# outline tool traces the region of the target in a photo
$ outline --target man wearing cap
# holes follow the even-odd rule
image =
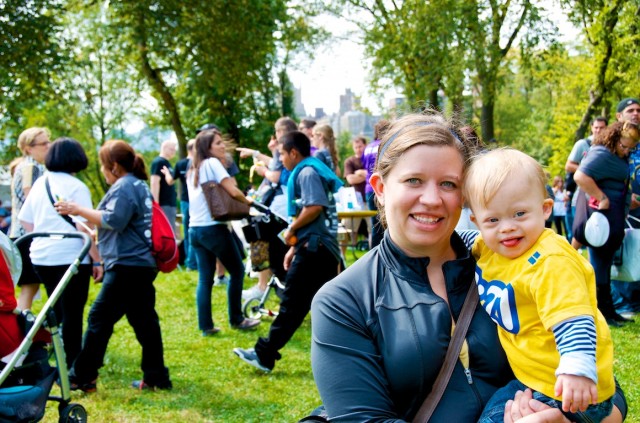
[[[620,281],[612,280],[612,293],[614,305],[619,313],[624,317],[629,318],[640,312],[640,283],[629,283]],[[630,177],[632,194],[629,215],[640,219],[640,179],[640,148],[636,148],[630,153],[629,160]],[[636,98],[625,98],[619,102],[616,111],[616,119],[620,122],[631,122],[636,124],[640,124],[640,101]],[[634,228],[640,228],[640,223],[632,219],[628,219]]]
[[[151,166],[150,187],[153,198],[161,207],[175,231],[175,226],[177,210],[177,199],[176,190],[173,184],[172,175],[172,167],[169,161],[175,156],[177,149],[177,143],[172,140],[166,140],[161,145],[159,156],[152,161]]]

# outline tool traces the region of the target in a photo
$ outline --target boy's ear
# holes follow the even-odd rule
[[[546,221],[551,215],[553,210],[554,200],[550,198],[548,198],[543,201],[543,213]]]
[[[475,224],[477,225],[477,223],[476,219],[475,214],[471,213],[469,216],[470,220]]]

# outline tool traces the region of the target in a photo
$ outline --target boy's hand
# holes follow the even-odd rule
[[[575,414],[578,410],[585,411],[589,405],[596,404],[598,400],[597,395],[597,388],[595,383],[590,379],[585,377],[572,375],[562,374],[557,379],[555,386],[555,395],[562,398],[562,410],[566,412],[570,411]]]

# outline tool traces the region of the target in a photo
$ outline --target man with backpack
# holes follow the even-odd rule
[[[279,350],[285,346],[308,314],[313,297],[322,286],[338,274],[338,267],[341,262],[340,249],[334,231],[337,227],[334,194],[343,184],[329,168],[317,159],[310,156],[310,142],[307,136],[297,130],[285,134],[279,138],[279,147],[280,159],[285,168],[292,171],[287,185],[288,201],[288,215],[296,217],[284,233],[285,240],[290,247],[284,259],[284,266],[287,271],[285,286],[281,299],[280,313],[272,323],[268,337],[259,339],[252,349],[233,348],[234,353],[245,362],[265,372],[270,372],[281,357]]]

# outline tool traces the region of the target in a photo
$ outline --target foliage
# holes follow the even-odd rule
[[[26,2],[22,0],[1,0],[0,5],[0,139],[17,134],[31,122],[22,115],[22,109],[35,107],[54,95],[55,90],[48,82],[67,62],[63,40],[57,37],[61,29],[61,21],[60,17],[63,13],[63,2],[59,0],[35,0]]]

